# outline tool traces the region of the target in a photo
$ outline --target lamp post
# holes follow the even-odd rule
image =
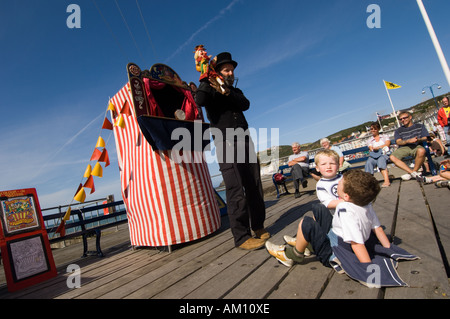
[[[430,86],[427,86],[422,89],[422,94],[425,94],[425,90],[426,88],[430,89],[430,91],[434,100],[437,110],[439,110],[439,107],[435,97],[434,94],[432,87],[436,85],[437,87],[437,89],[441,89],[441,86],[439,84],[435,83]]]
[[[434,46],[443,70],[445,76],[449,85],[450,85],[450,70],[440,45],[435,32],[428,15],[424,6],[422,0],[416,0],[425,23],[429,33]]]

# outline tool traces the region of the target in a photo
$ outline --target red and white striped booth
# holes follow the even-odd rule
[[[149,107],[159,112],[164,111],[154,98],[157,92],[149,88],[153,86],[158,89],[165,85],[170,85],[171,81],[164,72],[153,79],[142,75],[140,70],[135,64],[129,64],[129,81],[111,100],[115,110],[110,113],[115,122],[114,130],[120,173],[122,195],[127,211],[131,242],[132,246],[167,246],[196,240],[212,233],[220,227],[220,213],[207,164],[204,160],[202,150],[191,150],[190,155],[193,160],[179,163],[172,158],[171,150],[161,150],[162,147],[152,146],[145,137],[138,121],[138,117],[156,114]],[[185,95],[181,108],[189,116],[191,108],[194,107],[195,119],[200,118],[191,94],[179,81],[173,88]],[[152,121],[165,120],[164,113],[149,117]],[[147,104],[147,110],[142,108],[142,96]],[[174,118],[169,120],[178,123]],[[148,87],[141,91],[142,86]],[[183,124],[188,121],[178,121]]]

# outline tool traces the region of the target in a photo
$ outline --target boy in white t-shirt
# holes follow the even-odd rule
[[[283,247],[282,245],[266,244],[269,253],[286,266],[292,266],[294,262],[301,263],[304,259],[305,248],[310,245],[321,263],[328,267],[332,267],[339,272],[344,271],[352,278],[365,285],[373,287],[390,286],[407,286],[398,275],[395,261],[402,259],[414,260],[419,257],[410,254],[402,249],[390,243],[380,224],[371,204],[375,199],[380,190],[379,182],[370,174],[356,169],[345,173],[338,184],[337,191],[339,196],[343,201],[338,204],[332,219],[326,214],[317,216],[323,220],[316,220],[310,217],[305,217],[300,223],[295,247]],[[378,269],[377,273],[373,275],[373,269]]]
[[[338,174],[339,164],[339,155],[333,150],[326,149],[319,152],[315,155],[315,160],[316,168],[321,174],[321,178],[316,185],[316,194],[321,203],[313,205],[312,209],[314,217],[313,221],[317,222],[318,226],[328,230],[331,226],[332,217],[336,207],[343,200],[339,198],[337,191],[338,183],[341,179],[342,175]],[[274,256],[286,266],[292,266],[296,256],[309,256],[312,246],[307,247],[302,244],[297,245],[296,238],[285,235],[284,238],[288,245],[285,252],[285,245],[276,245],[270,242],[266,242],[266,247],[270,254]],[[325,251],[321,251],[315,250],[316,256],[320,259],[323,254],[326,258],[327,253],[331,253],[331,248],[325,247]],[[297,239],[302,233],[302,220],[299,225],[297,233]]]
[[[282,252],[270,243],[266,245],[270,253],[286,266],[292,266],[294,262],[302,263],[305,249],[311,243],[312,248],[320,262],[326,266],[331,266],[330,261],[335,258],[332,247],[337,245],[337,236],[341,237],[345,243],[350,243],[354,253],[360,262],[371,262],[364,244],[370,235],[370,231],[374,230],[377,237],[384,247],[389,247],[390,243],[383,231],[370,203],[374,200],[380,191],[380,187],[376,179],[371,175],[360,170],[351,170],[344,174],[337,186],[337,191],[340,201],[337,205],[333,218],[323,213],[312,218],[306,216],[299,224],[295,247],[286,247]]]

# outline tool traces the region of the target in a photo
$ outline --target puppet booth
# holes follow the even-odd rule
[[[131,243],[134,246],[169,246],[199,239],[216,231],[220,226],[220,212],[208,168],[203,156],[203,152],[209,143],[209,132],[207,141],[202,138],[209,125],[203,121],[201,109],[197,107],[190,91],[174,70],[164,64],[156,64],[149,70],[141,70],[136,64],[128,63],[127,68],[129,82],[110,100],[111,118],[115,120],[114,132],[119,164],[122,196],[127,209]]]

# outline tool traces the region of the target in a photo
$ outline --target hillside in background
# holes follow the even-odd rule
[[[355,132],[365,132],[367,127],[373,122],[369,121],[353,127],[347,128],[326,137],[331,141],[331,145],[332,144],[341,142],[350,136]],[[419,113],[423,113],[430,108],[436,108],[435,100],[431,98],[407,109],[398,111],[409,111],[413,113],[413,115]],[[279,158],[285,157],[293,154],[291,145],[280,145],[279,148]],[[320,148],[320,140],[317,141],[301,144],[301,150],[310,150]],[[258,155],[260,158],[261,165],[264,165],[267,161],[270,162],[270,150],[258,152]],[[396,121],[394,117],[380,120],[383,127],[388,126],[394,126]],[[439,103],[442,98],[449,95],[449,92],[436,97],[436,101]]]

